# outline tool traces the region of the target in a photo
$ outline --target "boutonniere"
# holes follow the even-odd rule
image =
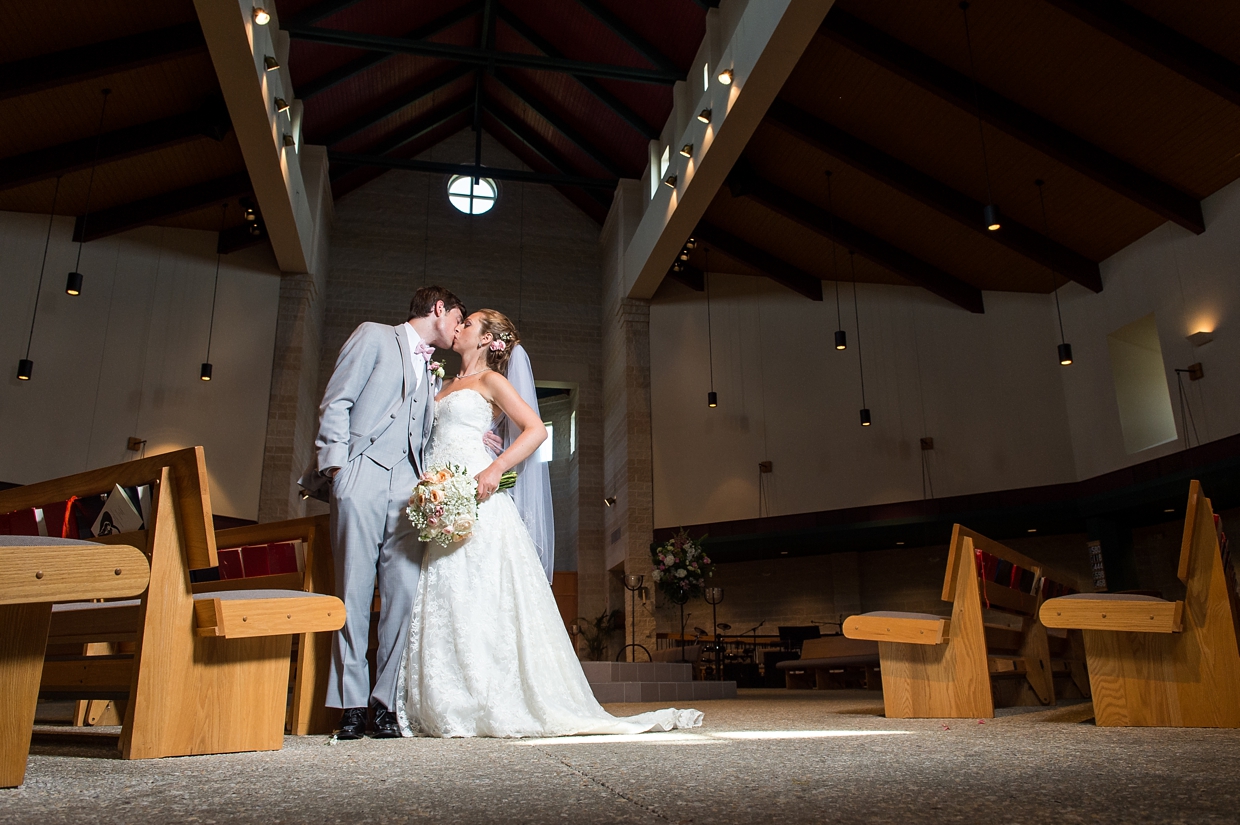
[[[427,365],[428,371],[437,378],[442,380],[445,375],[444,366],[442,362],[438,361],[429,361]]]

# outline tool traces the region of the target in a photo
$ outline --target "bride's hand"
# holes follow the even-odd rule
[[[479,502],[485,502],[498,488],[502,474],[502,470],[498,468],[496,464],[492,463],[487,469],[475,476],[475,480],[477,484],[477,495]]]

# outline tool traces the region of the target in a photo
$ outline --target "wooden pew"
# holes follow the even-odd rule
[[[842,625],[845,637],[877,642],[887,718],[993,718],[996,705],[1050,705],[1055,701],[1054,671],[1067,671],[1064,663],[1051,660],[1046,631],[1036,616],[1047,581],[1070,583],[1073,579],[958,524],[954,526],[941,599],[952,604],[951,618],[925,613],[877,612],[851,616]],[[995,566],[1006,579],[1003,583],[993,580]],[[991,612],[991,623],[987,625],[986,612]]]
[[[1081,629],[1083,633],[1097,726],[1240,727],[1240,653],[1237,642],[1237,611],[1234,574],[1223,558],[1210,499],[1203,495],[1199,481],[1193,480],[1190,487],[1177,574],[1187,589],[1182,602],[1129,594],[1086,594],[1050,599],[1043,603],[1040,614],[1046,627]]]
[[[806,640],[802,644],[800,659],[782,661],[776,664],[776,668],[786,673],[786,688],[791,689],[824,689],[843,686],[842,680],[833,678],[832,672],[861,670],[867,688],[878,688],[876,677],[880,660],[878,644],[872,641],[851,639],[843,636],[825,636]]]
[[[124,545],[106,546],[69,539],[0,536],[0,788],[21,786],[24,777],[54,601],[129,597],[141,594],[148,586],[150,571],[145,556],[136,548]]]
[[[216,566],[216,548],[203,450],[196,447],[0,492],[0,513],[111,491],[114,486],[151,485],[151,505],[144,531],[99,539],[108,544],[130,544],[143,549],[150,563],[150,585],[142,599],[116,602],[58,604],[53,607],[48,643],[79,645],[103,641],[133,646],[133,652],[99,656],[51,655],[43,665],[40,695],[48,699],[126,698],[119,748],[124,759],[279,749],[283,741],[292,635],[338,629],[344,622],[344,606],[336,597],[286,590],[192,592],[189,570]]]
[[[303,573],[278,575],[195,584],[195,591],[224,586],[247,589],[268,587],[267,580],[282,579],[281,585],[312,593],[336,595],[329,515],[310,517],[227,529],[216,532],[217,548],[221,550],[262,544],[301,541],[305,549]],[[294,735],[329,734],[337,727],[341,710],[326,707],[327,678],[331,663],[332,633],[318,632],[298,635],[287,730]]]

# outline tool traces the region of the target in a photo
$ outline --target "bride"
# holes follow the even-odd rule
[[[699,726],[703,715],[697,710],[664,709],[626,718],[609,715],[596,701],[569,640],[536,549],[509,494],[496,492],[502,474],[529,457],[548,436],[542,421],[505,377],[509,358],[519,339],[515,325],[497,310],[481,310],[470,315],[457,330],[453,348],[462,358],[461,372],[437,395],[434,426],[426,453],[426,467],[459,464],[476,477],[479,502],[476,527],[470,538],[447,547],[427,542],[406,648],[397,681],[397,717],[403,734],[443,737],[539,737],[584,734],[625,734]],[[522,432],[496,459],[491,458],[482,437],[502,413]]]

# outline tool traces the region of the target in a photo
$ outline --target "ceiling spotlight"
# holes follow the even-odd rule
[[[715,408],[718,406],[717,399],[717,393],[714,391],[710,391],[708,394],[708,408]]]
[[[717,78],[722,85],[732,85],[734,78],[734,73],[733,69],[729,68],[720,72]]]
[[[1028,528],[1026,533],[1035,533],[1037,532],[1037,528]]]
[[[663,181],[664,184],[669,187],[675,189],[677,183],[678,177],[674,174],[669,174]]]
[[[289,108],[289,104],[282,98],[277,97],[274,101],[275,109],[277,113],[281,113],[286,112]]]
[[[33,361],[29,359],[20,359],[17,374],[17,378],[20,380],[27,381],[31,379],[33,367]]]
[[[200,376],[200,380],[207,382],[212,380],[213,365],[208,362],[201,363]]]
[[[75,271],[68,273],[65,291],[69,296],[80,296],[83,285],[83,277],[81,273]]]
[[[252,206],[246,206],[244,210],[244,216],[245,220],[252,222],[256,220],[256,209]]]
[[[1073,361],[1072,347],[1070,343],[1061,343],[1058,348],[1059,363],[1064,366],[1071,365]]]
[[[1001,224],[998,206],[992,203],[985,206],[983,210],[983,215],[984,223],[989,231],[995,231],[1001,228]]]
[[[257,223],[252,223],[249,227],[249,233],[253,236],[257,236],[261,235],[262,231]]]
[[[264,65],[266,71],[271,71],[279,69],[280,65],[275,57],[270,55],[264,56]]]
[[[862,408],[860,411],[860,422],[862,427],[867,427],[871,426],[871,416],[869,408]]]
[[[686,242],[685,247],[690,250],[695,249],[697,243],[695,237],[690,237]]]
[[[681,148],[680,153],[683,156],[687,158],[691,158],[693,154],[694,145],[690,143],[691,144],[686,144]]]
[[[262,6],[255,6],[252,11],[253,19],[256,24],[261,26],[265,26],[270,22],[271,16],[269,12]]]
[[[672,271],[677,273],[682,272],[684,268],[684,264],[678,259],[674,264],[673,262]]]
[[[697,119],[703,123],[708,124],[711,122],[712,110],[708,108],[703,110],[697,115]]]
[[[688,261],[690,257],[689,253],[687,249],[682,249],[678,257],[679,261]]]
[[[835,349],[840,350],[845,350],[847,347],[847,342],[846,331],[841,329],[834,332],[835,342]]]

